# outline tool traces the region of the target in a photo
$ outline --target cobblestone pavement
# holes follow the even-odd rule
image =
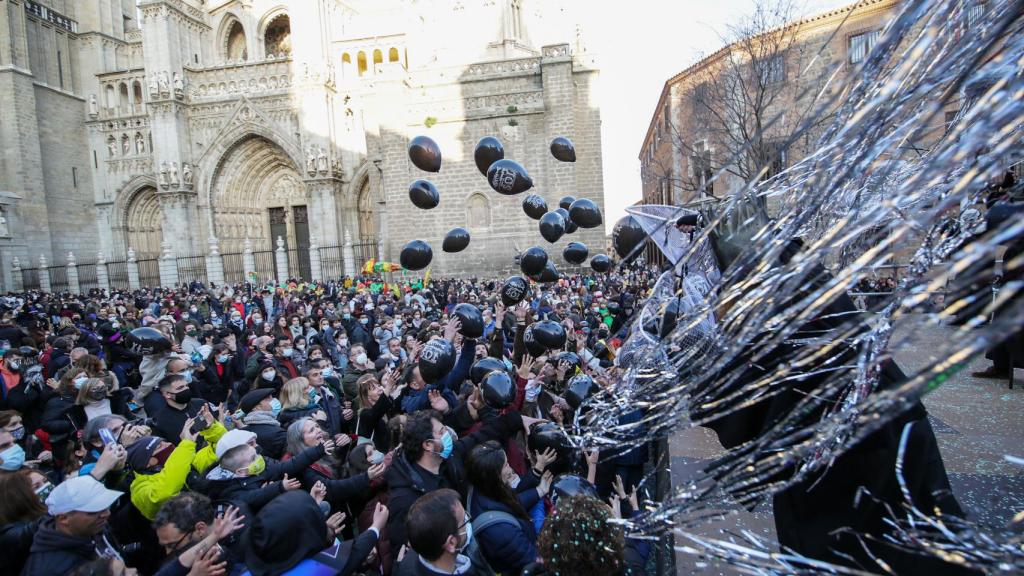
[[[924,402],[929,412],[953,490],[961,505],[973,520],[986,527],[1002,527],[1016,511],[1024,510],[1024,468],[1005,462],[1003,455],[1024,456],[1024,370],[1017,370],[1014,390],[1009,390],[1007,380],[974,379],[969,373],[986,368],[990,363],[980,356],[935,391],[925,397]],[[701,468],[706,461],[723,452],[714,433],[701,427],[678,434],[670,442],[673,484],[677,483]],[[721,521],[703,527],[698,533],[707,536],[720,536],[723,531],[749,530],[772,542],[776,541],[770,503],[750,513],[742,510]],[[898,351],[895,358],[908,374],[929,363],[930,354],[952,329],[944,326],[929,325],[914,330],[915,346]],[[677,574],[738,574],[726,566],[699,564],[692,556],[677,553]],[[906,334],[897,329],[897,337]]]

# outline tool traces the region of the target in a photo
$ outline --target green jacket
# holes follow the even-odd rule
[[[216,443],[227,431],[222,424],[216,422],[201,433],[208,445],[196,453],[196,443],[189,440],[182,440],[169,457],[161,471],[154,474],[136,474],[130,486],[131,501],[147,520],[153,520],[163,503],[180,493],[185,484],[191,466],[200,472],[217,461],[215,451]]]

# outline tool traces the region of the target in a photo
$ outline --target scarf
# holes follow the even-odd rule
[[[246,425],[265,424],[271,424],[280,427],[279,421],[274,417],[272,412],[268,411],[258,410],[250,413],[244,416],[243,421]]]

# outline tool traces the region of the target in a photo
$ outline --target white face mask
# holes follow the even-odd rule
[[[366,354],[365,353],[361,353],[355,358],[356,363],[360,364],[364,364],[367,362],[368,358]]]
[[[276,372],[272,370],[267,370],[269,371],[264,371],[262,374],[263,379],[267,381],[271,381],[273,380],[276,373]]]
[[[507,483],[509,487],[513,490],[517,488],[521,481],[521,478],[516,474],[512,474]]]

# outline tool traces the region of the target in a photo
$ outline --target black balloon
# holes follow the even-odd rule
[[[632,252],[634,248],[645,240],[646,234],[641,226],[639,221],[631,215],[627,215],[617,221],[612,232],[612,241],[614,249],[620,258],[624,258]]]
[[[508,307],[514,306],[520,302],[526,297],[528,290],[528,284],[527,280],[519,276],[512,276],[505,281],[500,291],[501,299],[504,305]]]
[[[499,371],[493,371],[485,375],[480,385],[481,395],[486,405],[495,410],[500,410],[505,408],[512,404],[515,399],[517,390],[515,383],[505,370],[503,369]]]
[[[474,151],[474,158],[476,166],[481,173],[486,176],[489,168],[495,162],[504,158],[504,151],[503,146],[499,140],[492,136],[488,136],[481,139],[477,144]]]
[[[413,240],[406,244],[403,248],[400,254],[400,263],[402,267],[411,270],[420,270],[426,268],[432,260],[432,249],[427,243],[420,240]]]
[[[524,345],[531,356],[538,357],[543,355],[547,352],[547,348],[536,339],[534,332],[534,328],[537,324],[531,324],[524,330],[523,337]]]
[[[535,281],[541,283],[549,283],[558,281],[560,276],[552,260],[550,258],[545,265],[545,267],[540,274],[530,277]]]
[[[488,168],[487,177],[492,188],[499,193],[506,195],[515,195],[532,188],[533,184],[532,180],[524,168],[514,160],[503,159],[495,162]]]
[[[479,385],[487,374],[493,371],[505,371],[507,368],[502,360],[488,356],[476,361],[472,366],[470,370],[470,379],[475,385]]]
[[[589,252],[588,248],[585,244],[578,242],[570,242],[563,250],[563,258],[569,263],[575,265],[583,264],[587,259]]]
[[[577,160],[573,143],[568,138],[562,137],[558,137],[551,141],[550,148],[551,154],[560,161],[565,162],[574,162]]]
[[[605,254],[598,254],[591,259],[590,263],[591,267],[595,272],[602,273],[608,272],[611,268],[612,264],[610,259]]]
[[[583,402],[597,391],[598,387],[591,377],[585,374],[578,374],[570,379],[567,384],[566,390],[563,394],[563,397],[573,410],[577,410]]]
[[[564,208],[560,207],[552,211],[561,215],[567,221],[571,220],[570,219],[570,215],[567,208]]]
[[[553,504],[557,505],[557,501],[562,498],[570,499],[577,496],[582,496],[599,499],[597,491],[593,484],[581,477],[573,474],[562,474],[555,478],[552,484],[551,499]]]
[[[171,346],[170,340],[161,332],[151,327],[140,327],[128,332],[126,339],[130,349],[138,355],[150,355],[170,350]]]
[[[578,227],[571,219],[566,219],[565,234],[571,234],[577,231]]]
[[[416,167],[424,171],[431,172],[439,172],[441,166],[442,158],[441,152],[437,144],[431,138],[424,136],[417,136],[409,143],[408,154],[410,159]]]
[[[531,218],[539,221],[548,211],[547,204],[544,198],[536,194],[529,194],[523,201],[522,206],[525,213]]]
[[[580,198],[573,202],[569,208],[569,212],[571,220],[580,227],[588,229],[600,226],[603,222],[602,214],[598,206],[592,200],[585,198]]]
[[[564,327],[559,323],[553,320],[543,320],[531,325],[534,339],[543,346],[549,349],[560,349],[565,345],[566,335]]]
[[[470,244],[470,235],[468,231],[463,228],[459,227],[453,229],[447,233],[443,241],[442,248],[444,252],[455,253],[462,251]]]
[[[559,208],[565,209],[568,218],[568,211],[573,203],[577,200],[575,196],[566,196],[561,198],[559,202]]]
[[[410,199],[415,206],[422,209],[431,209],[435,207],[439,204],[439,193],[435,185],[429,181],[421,179],[411,183],[409,190],[409,195]]]
[[[556,475],[571,470],[573,463],[574,447],[563,429],[558,425],[548,421],[539,421],[530,425],[527,440],[527,447],[531,453],[540,454],[553,449],[557,459],[546,468]]]
[[[541,236],[546,240],[551,243],[557,242],[565,233],[565,229],[566,221],[559,212],[549,212],[540,219],[539,226]]]
[[[454,347],[450,341],[441,338],[429,341],[421,350],[418,365],[421,377],[428,384],[432,384],[450,372],[454,367],[456,358]]]
[[[564,362],[574,368],[580,368],[582,365],[582,360],[579,355],[573,352],[567,351],[559,354],[557,358],[558,363],[560,364]]]
[[[466,303],[460,303],[454,308],[453,315],[459,319],[461,323],[460,333],[465,337],[470,338],[477,338],[482,336],[484,330],[482,315],[480,311],[476,306]]]
[[[520,265],[522,272],[528,276],[533,276],[542,272],[548,260],[548,255],[542,248],[534,246],[528,249],[520,256]]]

